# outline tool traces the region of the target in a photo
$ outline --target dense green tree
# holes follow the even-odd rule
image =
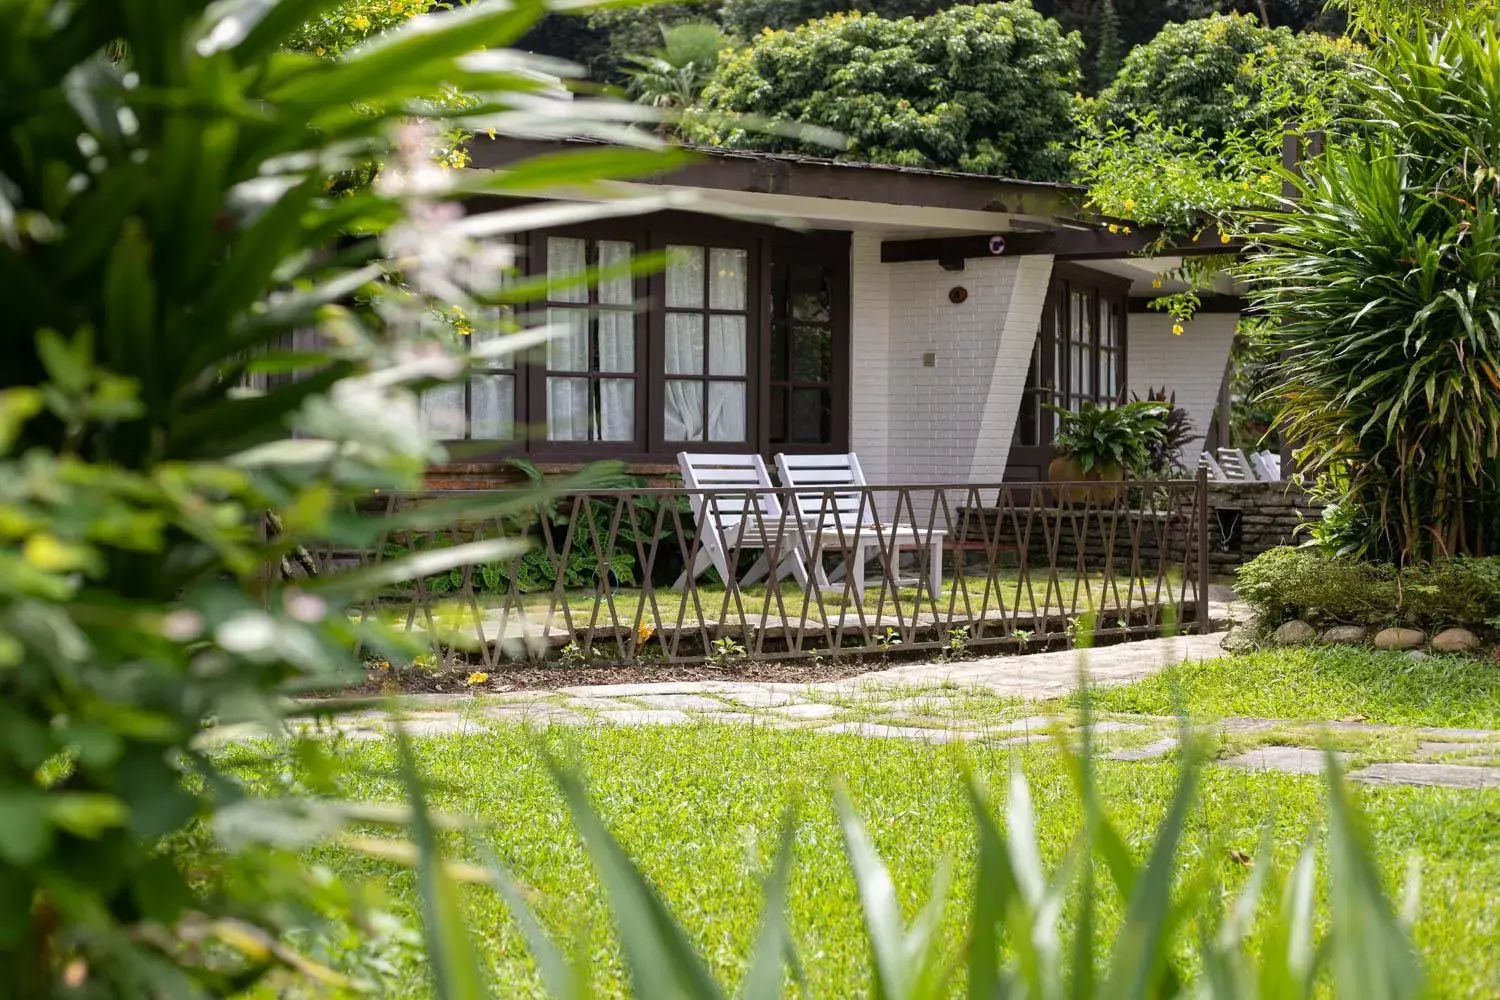
[[[841,12],[874,13],[886,18],[926,17],[953,4],[950,0],[841,0],[725,0],[720,9],[721,20],[727,28],[746,38],[752,38],[767,29],[776,30],[791,29],[808,22]]]
[[[1237,131],[1281,130],[1286,93],[1316,95],[1332,106],[1346,98],[1359,46],[1350,40],[1313,33],[1296,34],[1286,28],[1267,29],[1245,15],[1228,14],[1167,26],[1149,43],[1130,52],[1112,84],[1100,93],[1095,111],[1104,123],[1129,126],[1153,113],[1163,122],[1199,132],[1212,141]]]
[[[1071,112],[1080,78],[1081,41],[1035,11],[1027,0],[1006,3],[954,7],[925,19],[889,19],[871,14],[836,14],[790,31],[762,33],[747,49],[726,55],[700,102],[684,119],[684,132],[695,141],[730,147],[829,154],[828,148],[756,126],[756,122],[820,126],[848,137],[845,158],[1043,179],[1059,178],[1065,171]]]
[[[592,78],[601,82],[622,83],[626,80],[624,70],[631,57],[647,53],[663,44],[663,31],[683,22],[706,21],[718,24],[719,8],[714,0],[696,3],[657,3],[648,5],[608,6],[592,10],[587,17],[587,27],[596,39],[595,47],[584,64]]]

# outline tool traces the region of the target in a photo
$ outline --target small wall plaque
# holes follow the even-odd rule
[[[930,368],[935,367],[935,352],[924,352],[922,356],[922,363],[923,367]]]
[[[954,304],[960,304],[966,301],[968,294],[967,290],[962,286],[955,286],[949,290],[948,296],[949,301]]]

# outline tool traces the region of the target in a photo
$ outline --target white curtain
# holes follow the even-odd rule
[[[580,238],[548,237],[547,245],[548,300],[558,302],[588,302],[587,282],[582,277],[587,267],[587,241]]]
[[[515,383],[513,374],[488,374],[473,377],[470,382],[471,418],[470,437],[479,440],[508,440],[514,436],[513,418],[515,403]]]
[[[712,248],[709,255],[710,307],[714,309],[744,311],[747,306],[747,251],[738,249]]]
[[[634,405],[635,383],[634,379],[601,379],[599,383],[598,411],[595,432],[595,440],[610,441],[629,441],[635,438],[635,420]]]
[[[746,372],[746,319],[740,316],[713,315],[709,318],[709,342],[708,373],[713,375],[734,376],[744,376]]]
[[[465,439],[465,413],[464,384],[457,383],[434,387],[422,393],[420,401],[420,413],[425,431],[434,438],[445,441]]]
[[[669,441],[704,441],[704,422],[702,408],[702,381],[669,380],[665,381],[665,438]]]
[[[710,382],[708,389],[709,419],[708,436],[710,441],[742,443],[746,440],[746,383],[736,382]]]
[[[700,246],[669,245],[667,249],[668,259],[666,270],[666,307],[671,308],[684,308],[701,309],[704,305],[704,248]]]

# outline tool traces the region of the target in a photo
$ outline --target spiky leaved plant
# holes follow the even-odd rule
[[[1407,562],[1500,550],[1500,227],[1500,36],[1492,19],[1389,37],[1359,89],[1356,117],[1325,154],[1307,163],[1294,205],[1272,214],[1248,267],[1253,299],[1268,319],[1264,333],[1274,362],[1270,394],[1279,408],[1278,427],[1297,447],[1298,461],[1325,501],[1340,508],[1322,539],[1342,551]]]

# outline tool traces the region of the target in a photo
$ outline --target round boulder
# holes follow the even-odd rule
[[[1283,624],[1276,629],[1273,635],[1273,641],[1281,645],[1298,645],[1310,643],[1317,638],[1317,632],[1310,624],[1299,619],[1294,619]]]
[[[1444,653],[1471,653],[1478,650],[1480,646],[1480,640],[1475,634],[1465,628],[1448,628],[1441,631],[1434,636],[1432,642],[1432,648],[1436,651]]]
[[[1416,629],[1392,627],[1384,629],[1376,634],[1373,641],[1375,648],[1383,650],[1408,650],[1422,646],[1426,639],[1425,634],[1421,631]]]
[[[1340,625],[1327,628],[1320,635],[1321,641],[1328,644],[1353,645],[1363,644],[1368,639],[1368,631],[1364,627],[1356,625]]]

